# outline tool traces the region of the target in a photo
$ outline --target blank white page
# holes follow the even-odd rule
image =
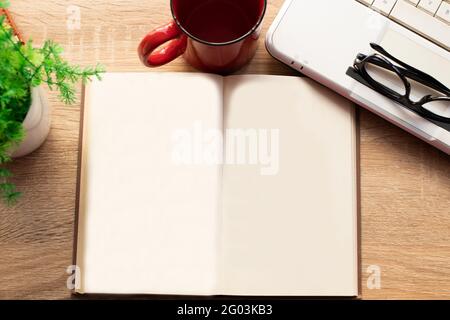
[[[81,292],[88,293],[149,294],[213,294],[216,287],[217,272],[219,197],[221,165],[207,165],[179,166],[172,159],[174,143],[173,139],[175,130],[191,129],[198,120],[207,129],[222,130],[222,78],[203,74],[163,73],[117,73],[106,74],[101,82],[95,81],[88,87],[85,103],[84,132],[79,221],[79,234],[77,263],[81,269]]]
[[[238,76],[225,78],[224,129],[279,129],[279,170],[277,175],[261,176],[261,166],[248,164],[244,165],[225,165],[223,169],[223,198],[220,286],[221,294],[243,295],[322,296],[354,296],[358,295],[357,276],[357,219],[356,140],[354,115],[351,103],[325,88],[309,80],[294,77],[260,76]]]

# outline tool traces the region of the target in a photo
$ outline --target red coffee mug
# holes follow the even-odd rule
[[[267,4],[267,0],[171,0],[171,6],[173,21],[149,33],[142,41],[138,50],[141,61],[148,67],[157,67],[168,63],[182,55],[186,61],[201,71],[223,74],[231,73],[241,68],[251,60],[255,53]]]

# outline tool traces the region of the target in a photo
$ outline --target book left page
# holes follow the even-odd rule
[[[216,286],[219,237],[218,232],[221,165],[217,163],[201,161],[202,130],[212,132],[222,132],[222,78],[210,75],[177,73],[110,73],[105,75],[102,81],[95,81],[87,87],[85,102],[82,159],[81,163],[77,263],[81,277],[79,292],[102,294],[171,294],[212,295]]]

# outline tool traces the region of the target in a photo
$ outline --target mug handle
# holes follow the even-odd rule
[[[168,24],[154,30],[145,36],[145,37],[141,42],[138,49],[139,57],[144,64],[149,67],[156,67],[161,66],[170,62],[182,55],[186,51],[187,45],[187,37],[180,29],[174,20]],[[168,44],[159,50],[156,49],[168,41]]]

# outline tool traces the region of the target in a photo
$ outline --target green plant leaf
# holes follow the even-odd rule
[[[12,29],[7,23],[4,15],[0,15],[0,153],[0,165],[12,161],[9,156],[11,148],[19,144],[23,141],[25,134],[22,123],[25,118],[31,103],[30,89],[45,84],[52,90],[58,90],[60,99],[67,104],[72,104],[76,102],[76,85],[80,82],[86,83],[94,78],[101,79],[101,74],[106,71],[100,64],[95,67],[81,67],[77,65],[72,65],[63,58],[63,48],[58,44],[50,40],[45,41],[41,47],[35,47],[31,40],[23,45],[13,33]],[[20,195],[15,189],[15,185],[8,181],[11,177],[11,173],[6,169],[0,169],[0,195],[7,204],[15,203]],[[0,7],[5,7],[9,5],[8,0],[0,0]]]
[[[20,197],[22,195],[21,193],[16,191],[16,186],[10,183],[1,183],[0,186],[0,194],[4,201],[8,206],[11,206],[17,203],[17,201]]]
[[[7,169],[3,168],[0,168],[0,178],[10,178],[12,176],[11,172]]]
[[[9,0],[0,0],[0,8],[7,8],[11,5],[10,4]]]

